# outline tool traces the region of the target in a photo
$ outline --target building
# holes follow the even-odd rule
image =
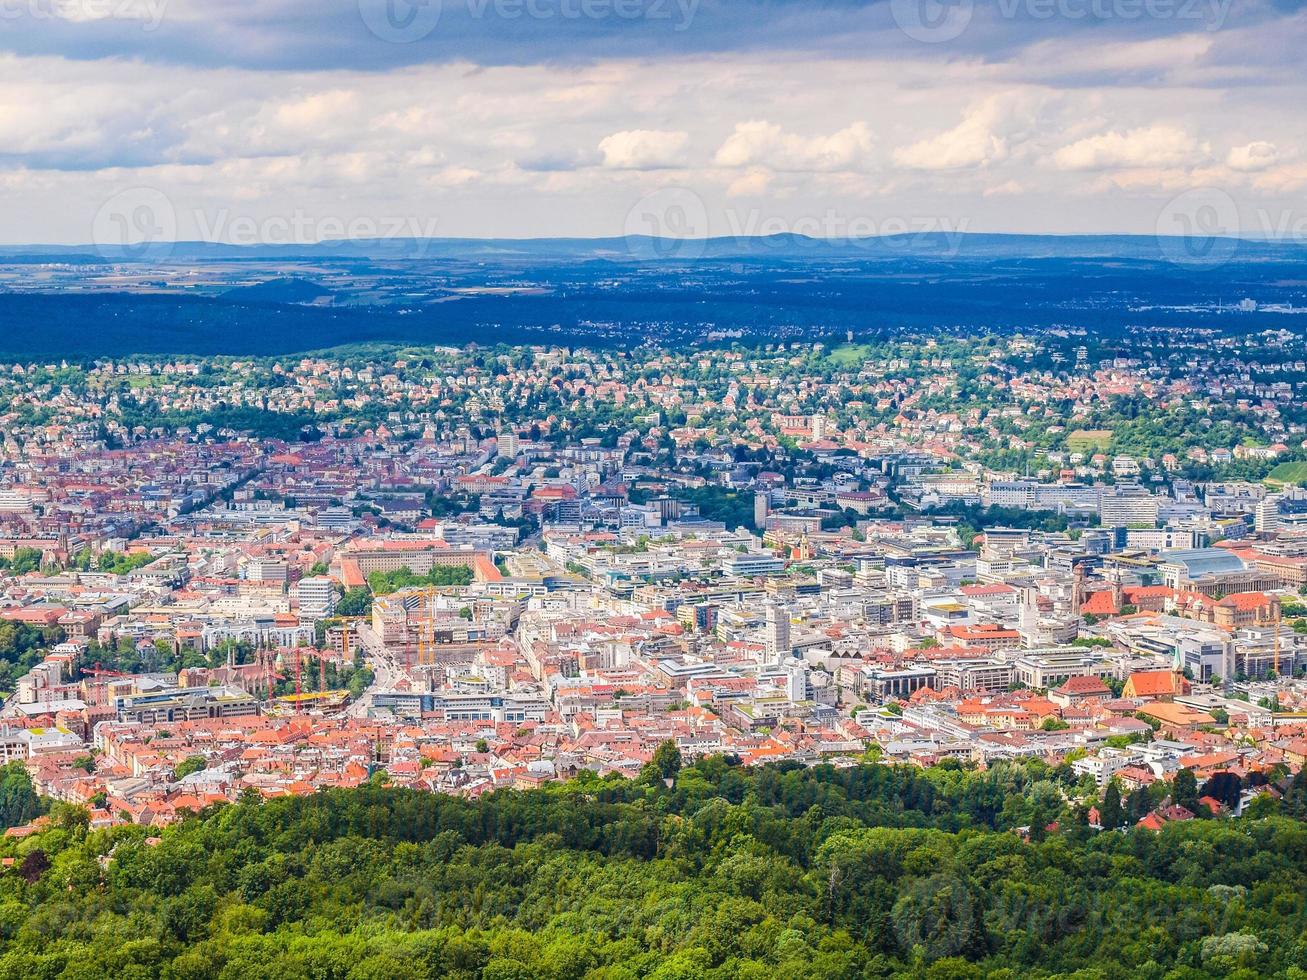
[[[285,584],[289,576],[289,569],[285,562],[277,559],[263,558],[251,558],[244,565],[242,571],[242,577],[249,581],[266,583]]]
[[[1116,666],[1099,655],[1092,649],[1068,646],[1029,650],[1013,661],[1017,679],[1027,687],[1051,689],[1074,678],[1115,676]]]
[[[1138,698],[1146,698],[1164,701],[1189,694],[1191,689],[1189,681],[1175,671],[1139,671],[1130,675],[1125,684],[1122,697],[1129,699]]]
[[[1102,525],[1108,527],[1152,526],[1156,524],[1161,499],[1139,486],[1120,486],[1103,492],[1099,501],[1099,514]]]
[[[1209,576],[1244,572],[1246,568],[1244,562],[1230,550],[1222,548],[1203,548],[1165,552],[1161,554],[1157,568],[1165,585],[1176,589],[1189,588],[1196,580]]]
[[[1231,593],[1216,602],[1212,609],[1212,621],[1215,625],[1233,629],[1242,627],[1267,625],[1277,621],[1280,614],[1279,599],[1261,592]]]
[[[115,707],[119,721],[152,724],[156,723],[251,716],[260,714],[260,703],[247,693],[230,688],[210,687],[206,688],[166,688],[161,690],[121,696],[115,699]]]
[[[1015,670],[1012,664],[1001,660],[976,658],[940,660],[934,662],[937,688],[956,687],[962,691],[977,691],[998,692],[1007,690],[1015,681]]]
[[[784,569],[784,560],[768,552],[734,552],[723,562],[723,570],[729,575],[741,577],[749,577],[780,574]]]
[[[1062,684],[1050,690],[1048,694],[1049,700],[1063,708],[1109,700],[1112,696],[1112,690],[1096,675],[1082,675],[1069,678]]]
[[[766,603],[764,633],[767,663],[778,663],[792,653],[790,634],[790,622],[788,612],[774,603]]]
[[[908,697],[919,688],[935,686],[936,670],[928,666],[912,666],[895,669],[869,666],[863,668],[859,679],[861,694],[870,699],[881,701]]]
[[[300,618],[306,620],[317,620],[331,617],[335,610],[337,594],[334,580],[326,576],[315,576],[302,579],[297,583],[296,590]]]
[[[1307,526],[1307,489],[1295,487],[1285,492],[1269,496],[1257,503],[1254,510],[1255,530],[1259,533],[1269,534],[1282,531],[1302,529]]]

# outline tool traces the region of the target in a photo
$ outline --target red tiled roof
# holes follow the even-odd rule
[[[1100,590],[1089,595],[1082,603],[1080,608],[1082,614],[1089,614],[1099,616],[1109,616],[1114,615],[1119,611],[1116,604],[1114,593],[1110,590]]]

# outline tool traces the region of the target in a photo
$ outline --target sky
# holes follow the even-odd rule
[[[917,231],[963,232],[1186,234],[1194,227],[1210,232],[1307,240],[1307,7],[1286,0],[312,0],[0,0],[0,241],[8,243],[114,243],[144,238],[289,243],[348,237],[521,237],[804,233],[831,238]]]

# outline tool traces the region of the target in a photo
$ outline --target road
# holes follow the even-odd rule
[[[374,674],[373,682],[347,710],[347,714],[352,717],[366,717],[374,693],[392,691],[396,683],[404,677],[404,669],[386,650],[380,638],[368,624],[360,623],[354,635],[362,645],[365,661]]]

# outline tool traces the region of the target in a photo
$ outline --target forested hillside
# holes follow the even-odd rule
[[[3,844],[8,866],[0,880],[0,978],[223,977],[354,978],[442,976],[510,980],[533,978],[940,977],[1054,976],[1144,978],[1307,976],[1307,825],[1280,814],[1168,825],[1162,832],[1093,832],[1059,802],[1056,779],[1038,763],[972,772],[956,767],[921,771],[870,765],[852,769],[776,767],[748,771],[715,758],[676,772],[675,760],[662,759],[638,781],[581,779],[540,791],[496,793],[474,801],[374,786],[264,803],[254,798],[195,817],[159,835],[135,826],[88,832],[84,811],[55,804],[49,830]]]

